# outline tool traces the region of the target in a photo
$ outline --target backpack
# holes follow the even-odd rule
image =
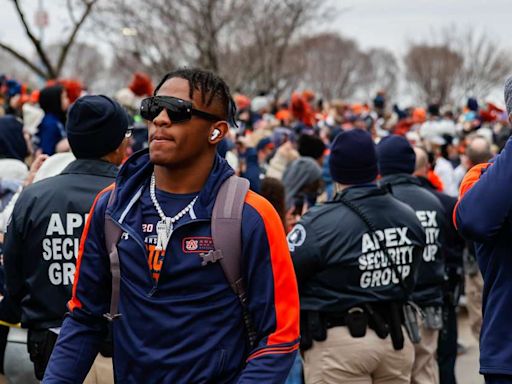
[[[222,269],[233,291],[238,298],[242,308],[244,322],[251,350],[255,345],[256,339],[256,332],[250,317],[245,282],[241,273],[241,262],[242,254],[241,231],[242,213],[245,197],[249,189],[249,181],[233,175],[222,184],[215,201],[212,216],[211,227],[214,249],[207,254],[201,256],[203,260],[202,265],[219,260]],[[120,291],[120,270],[117,244],[123,232],[121,228],[115,224],[112,218],[106,213],[105,218],[105,240],[106,248],[109,253],[110,269],[112,276],[112,290],[110,306],[110,311],[104,315],[110,322],[122,316],[118,311]],[[114,189],[110,196],[107,206],[112,206],[114,199]]]

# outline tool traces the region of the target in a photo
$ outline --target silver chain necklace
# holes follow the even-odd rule
[[[191,210],[193,206],[198,198],[197,195],[188,205],[172,218],[165,215],[160,205],[157,200],[155,190],[156,182],[154,172],[151,177],[150,188],[150,197],[157,212],[161,219],[157,224],[156,228],[157,232],[157,241],[156,250],[166,250],[169,241],[171,236],[174,229],[174,223],[180,219]]]

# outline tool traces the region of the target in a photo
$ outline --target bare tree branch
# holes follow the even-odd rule
[[[0,48],[1,48],[12,55],[13,56],[27,66],[34,72],[40,76],[46,79],[47,75],[45,72],[35,65],[29,59],[19,52],[17,51],[13,48],[1,42],[0,43]]]
[[[87,1],[83,1],[85,8],[79,21],[75,23],[72,31],[65,45],[62,47],[55,73],[59,74],[61,71],[70,48],[74,42],[78,33],[78,32],[87,18],[97,0],[93,0]]]
[[[41,42],[32,32],[25,18],[24,13],[21,8],[18,0],[12,0],[13,4],[14,4],[19,17],[25,30],[26,34],[31,41],[33,45],[36,50],[39,57],[47,71],[47,73],[43,76],[46,78],[55,77],[56,75],[52,65],[43,48]]]
[[[410,46],[404,59],[407,77],[425,103],[432,103],[443,104],[450,100],[457,81],[457,76],[463,66],[464,61],[462,56],[447,45],[438,45],[416,44]]]

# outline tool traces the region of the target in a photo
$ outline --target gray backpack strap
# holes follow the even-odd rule
[[[246,195],[249,189],[249,180],[235,176],[232,176],[225,181],[218,192],[213,210],[211,228],[215,252],[221,252],[222,255],[218,258],[224,273],[232,289],[239,299],[243,310],[243,319],[246,327],[251,348],[255,346],[256,338],[256,334],[248,309],[248,301],[245,284],[242,275],[241,267],[242,251],[242,234],[241,229],[243,208]]]
[[[104,231],[106,248],[109,253],[110,269],[112,276],[112,287],[110,309],[109,313],[104,314],[104,317],[111,321],[115,320],[121,316],[118,312],[119,299],[120,295],[120,265],[117,244],[123,232],[119,226],[115,224],[111,217],[107,213],[105,216],[105,227]],[[115,193],[115,189],[111,191],[107,206],[108,207],[113,204]]]

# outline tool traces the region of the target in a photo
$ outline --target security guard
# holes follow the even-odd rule
[[[438,336],[443,324],[442,318],[443,290],[445,282],[445,264],[442,245],[444,245],[446,226],[446,214],[442,204],[432,193],[423,189],[420,182],[414,175],[416,156],[412,147],[403,136],[392,135],[381,140],[377,147],[380,174],[382,177],[379,182],[382,187],[390,190],[394,197],[407,204],[413,209],[424,228],[426,237],[426,246],[422,255],[416,287],[413,294],[413,299],[421,308],[424,314],[424,320],[421,326],[421,342],[415,345],[415,358],[412,375],[412,384],[439,384],[439,372],[436,357],[436,352],[438,344]]]
[[[70,109],[66,126],[69,143],[76,160],[70,163],[61,174],[32,184],[22,192],[14,208],[4,244],[4,260],[6,276],[6,296],[0,307],[0,319],[16,323],[21,321],[21,326],[28,329],[27,348],[34,366],[34,372],[38,381],[42,379],[66,311],[66,303],[71,298],[76,259],[79,249],[80,237],[85,227],[86,217],[98,192],[114,182],[117,170],[125,156],[127,146],[128,118],[122,107],[116,102],[105,96],[89,95],[78,99]],[[102,352],[95,367],[104,366],[105,372],[110,373],[110,383],[113,378],[110,345],[106,341],[102,346]]]
[[[332,201],[312,208],[289,233],[288,240],[298,280],[301,305],[301,333],[306,383],[410,383],[412,365],[414,358],[414,348],[405,334],[403,324],[411,339],[417,341],[418,335],[414,304],[409,301],[409,294],[414,283],[417,266],[425,245],[425,233],[413,210],[376,185],[377,161],[375,145],[367,132],[355,129],[340,134],[332,144],[329,165],[333,179],[337,184],[337,193]]]

